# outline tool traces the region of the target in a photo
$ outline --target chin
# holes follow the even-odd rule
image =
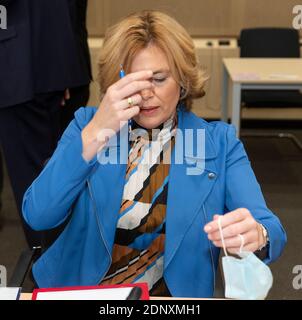
[[[161,125],[165,120],[164,119],[160,119],[156,117],[153,118],[151,117],[146,118],[148,117],[138,116],[140,117],[135,118],[137,117],[133,118],[135,119],[133,120],[137,122],[137,124],[144,128],[148,129],[152,129],[157,127]]]

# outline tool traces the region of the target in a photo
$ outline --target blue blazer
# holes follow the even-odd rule
[[[222,214],[241,207],[249,209],[253,216],[267,228],[270,242],[266,263],[276,260],[280,256],[286,241],[286,235],[279,220],[267,207],[260,188],[242,144],[236,137],[234,127],[222,122],[207,122],[181,108],[178,112],[178,129],[205,129],[205,159],[184,155],[184,164],[174,164],[175,155],[172,151],[172,162],[170,169],[166,219],[166,237],[164,259],[164,278],[172,295],[186,297],[211,297],[214,291],[215,275],[219,254],[219,250],[208,239],[203,229],[204,225],[212,220],[213,214]],[[39,258],[33,267],[34,278],[40,287],[53,287],[83,285],[97,285],[107,272],[111,263],[111,256],[116,226],[123,192],[126,164],[101,164],[95,159],[87,163],[81,156],[82,150],[81,130],[86,126],[96,112],[96,108],[81,108],[75,113],[75,117],[63,135],[53,156],[39,177],[34,181],[25,194],[23,204],[23,215],[28,224],[35,230],[43,230],[55,227],[61,223],[71,214],[70,221],[55,243]],[[186,168],[196,166],[199,161],[204,161],[205,165],[203,173],[199,175],[188,175]],[[119,142],[111,147],[119,153]],[[194,142],[195,148],[197,142],[195,138]]]

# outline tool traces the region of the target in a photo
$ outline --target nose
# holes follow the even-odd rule
[[[153,92],[153,86],[152,88],[140,90],[142,91],[140,93],[143,100],[147,100],[151,98],[152,97],[154,93]]]

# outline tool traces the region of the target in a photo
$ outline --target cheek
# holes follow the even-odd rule
[[[175,107],[178,102],[180,94],[180,89],[177,85],[173,84],[171,84],[166,88],[162,88],[164,89],[160,90],[159,95],[163,103],[165,108],[171,108]]]

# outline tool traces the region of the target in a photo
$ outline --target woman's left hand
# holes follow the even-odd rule
[[[232,254],[236,254],[239,252],[241,244],[241,238],[239,235],[240,233],[243,237],[244,243],[242,250],[247,251],[253,252],[257,250],[265,244],[266,240],[263,235],[261,225],[256,221],[248,210],[244,208],[240,208],[235,210],[221,216],[221,223],[222,231],[226,248],[228,252]],[[214,220],[207,224],[204,228],[204,230],[208,235],[209,240],[211,240],[215,246],[222,248],[223,247],[221,239],[218,225],[218,221],[219,215],[215,215]]]

